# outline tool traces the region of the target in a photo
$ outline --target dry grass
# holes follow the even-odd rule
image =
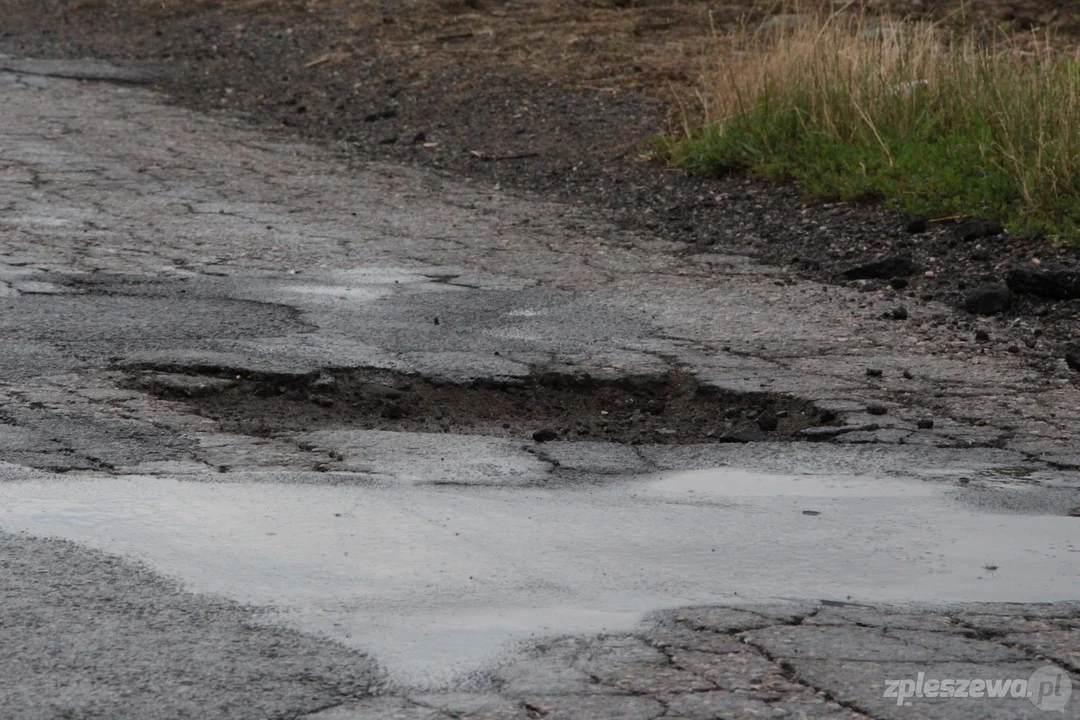
[[[927,22],[887,23],[858,13],[803,14],[803,21],[788,28],[745,30],[726,39],[731,52],[716,66],[702,96],[707,120],[702,126],[686,125],[687,138],[673,147],[674,158],[686,168],[718,172],[744,168],[772,177],[795,177],[809,194],[823,198],[884,199],[900,207],[933,214],[966,214],[1004,218],[1017,229],[1075,236],[1080,228],[1080,55],[1061,50],[1044,33],[1012,34],[947,30]]]

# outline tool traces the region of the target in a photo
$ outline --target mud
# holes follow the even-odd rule
[[[807,428],[837,421],[835,413],[822,413],[810,403],[791,396],[768,393],[735,393],[699,385],[690,374],[643,375],[611,379],[537,371],[525,379],[495,380],[459,385],[437,382],[418,375],[373,369],[358,369],[296,375],[239,374],[231,370],[207,371],[206,375],[164,373],[148,370],[132,374],[128,386],[162,397],[181,400],[199,414],[218,422],[223,432],[261,436],[332,428],[466,434],[550,441],[600,441],[624,444],[679,444],[791,439]]]

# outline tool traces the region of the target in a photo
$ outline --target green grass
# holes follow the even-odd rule
[[[707,122],[666,143],[666,153],[678,166],[694,172],[725,173],[744,170],[773,180],[794,180],[811,200],[882,201],[898,209],[932,217],[963,215],[1003,221],[1012,232],[1026,235],[1041,234],[1075,244],[1080,237],[1080,63],[1032,37],[1004,39],[992,45],[974,35],[945,37],[930,25],[902,25],[884,33],[875,31],[864,18],[832,16],[817,19],[791,31],[753,34],[739,38],[708,82]]]

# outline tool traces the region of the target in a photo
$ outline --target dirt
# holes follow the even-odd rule
[[[1019,238],[1001,234],[972,238],[961,220],[930,218],[925,232],[909,233],[912,218],[874,206],[804,203],[795,187],[766,185],[744,177],[690,178],[649,159],[650,138],[694,117],[698,107],[692,96],[719,36],[738,22],[754,23],[783,9],[777,3],[631,0],[574,3],[479,0],[420,0],[407,4],[330,0],[247,0],[243,2],[149,0],[0,0],[6,23],[0,51],[33,56],[91,56],[159,64],[164,74],[160,86],[179,103],[202,110],[241,115],[256,123],[327,144],[357,161],[381,160],[418,165],[588,206],[635,231],[681,241],[684,254],[741,251],[785,269],[793,277],[852,285],[901,306],[909,298],[935,299],[960,308],[978,286],[1002,283],[1014,268],[1080,268],[1077,249],[1056,246],[1042,238]],[[1059,366],[1080,335],[1080,300],[1016,295],[1010,307],[989,320],[965,314],[932,318],[963,337],[1002,324],[1021,324],[1028,339],[1008,348],[1042,371]],[[1072,46],[1080,36],[1080,9],[1045,0],[961,2],[898,1],[874,4],[871,10],[923,14],[953,25],[1054,29],[1062,46]],[[900,252],[911,256],[904,276],[850,277],[856,267]]]
[[[609,381],[590,377],[538,372],[527,379],[466,386],[436,383],[419,376],[372,369],[321,373],[309,376],[239,376],[230,371],[196,375],[149,371],[133,374],[130,386],[162,397],[182,400],[197,413],[218,421],[223,431],[264,436],[326,428],[348,428],[437,433],[478,434],[527,440],[599,441],[630,444],[674,444],[794,439],[803,429],[837,422],[836,414],[822,415],[809,404],[786,395],[723,392],[698,385],[690,375],[641,376]]]

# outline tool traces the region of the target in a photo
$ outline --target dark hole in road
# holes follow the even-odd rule
[[[700,385],[687,373],[603,379],[588,376],[537,372],[528,378],[463,386],[437,382],[423,377],[383,370],[361,369],[300,376],[273,376],[214,371],[196,375],[146,371],[133,375],[131,385],[160,397],[181,399],[202,415],[219,421],[223,431],[259,435],[342,427],[413,432],[481,434],[543,440],[566,440],[672,444],[790,439],[801,430],[834,418],[822,418],[810,403],[790,396],[765,393],[734,393]]]

